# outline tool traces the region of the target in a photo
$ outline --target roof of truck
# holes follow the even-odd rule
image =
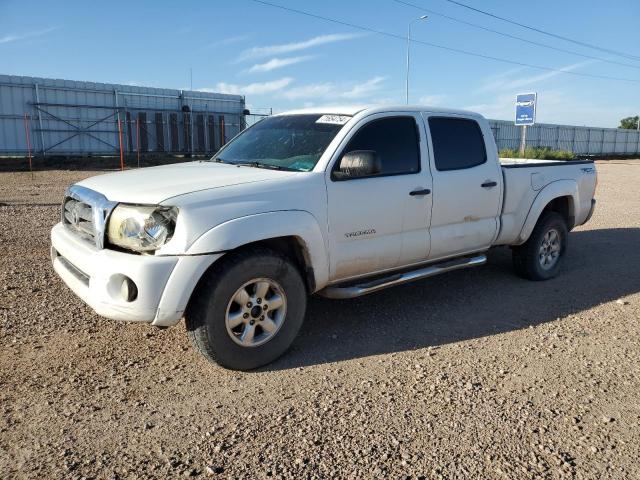
[[[277,115],[306,114],[325,114],[348,115],[353,116],[361,112],[366,111],[370,114],[376,113],[395,112],[427,112],[447,114],[457,114],[461,115],[481,117],[478,113],[464,110],[434,107],[423,105],[378,105],[374,106],[360,105],[346,105],[344,106],[333,106],[315,107],[292,110],[280,113]]]

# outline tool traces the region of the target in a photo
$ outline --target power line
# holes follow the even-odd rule
[[[640,60],[640,57],[591,44],[560,35],[514,21],[468,5],[455,0],[443,0],[448,2],[473,11],[505,22],[510,23],[529,30],[582,46],[634,60]]]
[[[445,46],[429,42],[411,39],[412,43],[425,45],[440,49],[457,53],[514,65],[528,67],[541,70],[591,78],[621,81],[636,83],[640,83],[640,79],[633,79],[575,72],[564,69],[560,69],[516,61]],[[248,0],[256,3],[329,22],[396,39],[406,42],[406,37],[401,35],[371,28],[332,18],[277,4],[262,0]]]
[[[589,59],[597,60],[603,62],[624,66],[632,68],[640,69],[640,65],[635,65],[585,54],[571,50],[569,50],[547,44],[534,41],[521,37],[492,29],[447,15],[425,8],[419,5],[401,0],[393,0],[394,2],[417,9],[424,12],[450,20],[499,35],[541,47],[561,52],[570,54]]]

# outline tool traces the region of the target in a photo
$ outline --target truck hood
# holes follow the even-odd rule
[[[106,196],[110,201],[145,204],[158,204],[170,198],[189,193],[228,186],[273,180],[296,174],[295,172],[282,171],[201,161],[184,163],[138,169],[96,176],[80,181],[78,185],[94,190]]]

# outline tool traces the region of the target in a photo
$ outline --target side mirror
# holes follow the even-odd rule
[[[361,178],[379,174],[381,170],[381,163],[378,154],[372,150],[354,150],[343,155],[340,161],[339,169],[334,172],[334,178],[339,179]]]

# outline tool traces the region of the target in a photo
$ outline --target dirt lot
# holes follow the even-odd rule
[[[39,171],[32,181],[27,173],[0,173],[0,478],[157,478],[179,476],[222,478],[546,478],[640,478],[640,161],[599,162],[598,208],[590,223],[570,234],[570,249],[560,278],[539,284],[518,279],[512,274],[509,249],[493,250],[487,267],[454,273],[350,301],[311,300],[305,325],[291,352],[271,366],[252,373],[230,372],[205,362],[188,343],[183,325],[163,331],[142,325],[117,323],[97,317],[59,281],[50,268],[48,231],[57,220],[62,193],[68,184],[98,172]]]

